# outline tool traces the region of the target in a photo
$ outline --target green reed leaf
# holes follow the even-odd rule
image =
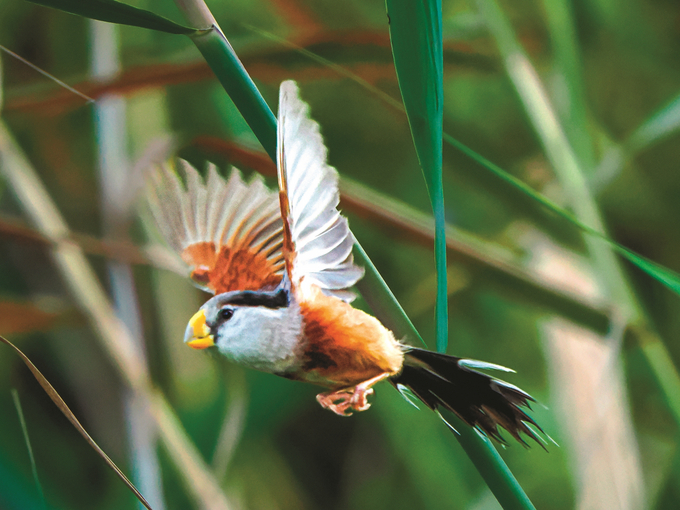
[[[146,10],[137,8],[114,0],[27,0],[33,3],[53,8],[90,19],[119,24],[144,28],[174,34],[190,34],[196,32],[196,29],[187,27],[179,24]]]
[[[660,264],[656,263],[616,242],[600,232],[583,223],[568,211],[560,207],[532,188],[452,137],[444,135],[447,142],[489,170],[495,175],[514,187],[520,190],[528,196],[559,216],[588,234],[608,243],[616,252],[652,277],[665,285],[676,293],[680,295],[680,274],[671,270]]]
[[[435,219],[435,262],[437,274],[436,323],[436,344],[438,352],[445,352],[448,344],[448,318],[445,216],[442,175],[443,91],[443,63],[441,0],[427,0],[420,2],[407,2],[396,0],[387,0],[386,4],[390,26],[390,36],[396,72],[416,151],[426,182]]]
[[[439,415],[443,422],[454,431],[459,442],[473,463],[504,510],[519,510],[536,509],[528,497],[491,442],[491,440],[476,429],[470,427],[456,415],[442,408]]]

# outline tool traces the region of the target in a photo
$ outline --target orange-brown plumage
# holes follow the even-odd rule
[[[235,249],[223,245],[216,254],[214,242],[199,242],[189,246],[182,252],[182,259],[189,265],[194,267],[191,273],[192,279],[201,285],[206,287],[218,294],[238,290],[258,290],[275,287],[281,282],[280,265],[268,259],[265,254],[245,249]]]
[[[308,285],[304,292],[299,293],[300,312],[303,318],[303,330],[305,341],[302,370],[302,379],[336,389],[352,386],[383,373],[397,374],[403,365],[404,355],[401,347],[392,334],[375,318],[337,298],[324,295],[316,285]]]

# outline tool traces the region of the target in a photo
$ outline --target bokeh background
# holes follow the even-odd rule
[[[370,411],[345,420],[321,409],[315,401],[316,388],[240,368],[183,347],[181,340],[187,320],[207,297],[176,272],[145,218],[139,160],[163,138],[173,134],[180,155],[201,168],[208,161],[264,173],[273,186],[271,163],[189,39],[140,29],[96,23],[19,0],[4,0],[0,6],[0,44],[97,101],[92,104],[3,52],[2,56],[2,161],[24,157],[71,231],[59,231],[81,249],[110,296],[86,295],[91,307],[113,303],[131,333],[133,358],[146,368],[222,488],[231,509],[494,509],[498,504],[449,430],[432,413],[412,408],[387,384],[379,385]],[[675,509],[680,503],[679,417],[680,298],[639,270],[608,255],[607,245],[588,237],[451,146],[444,145],[444,184],[449,231],[450,353],[514,367],[506,378],[538,399],[533,416],[560,446],[526,449],[514,442],[500,452],[538,509]],[[680,4],[671,0],[527,0],[499,3],[510,33],[492,16],[493,1],[444,0],[444,131],[589,223],[579,212],[595,204],[611,238],[672,269],[679,270],[680,114]],[[208,5],[274,111],[280,81],[296,79],[328,144],[330,161],[342,174],[343,206],[355,234],[432,349],[435,284],[429,203],[405,116],[394,104],[400,97],[392,60],[384,2],[361,0],[211,0]],[[55,264],[53,243],[27,210],[50,201],[38,193],[20,195],[6,168],[0,168],[0,332],[18,345],[45,374],[99,444],[139,486],[156,509],[201,508],[187,485],[190,470],[163,445],[146,409],[128,389],[120,360],[113,359],[75,281],[83,263],[66,276],[63,259]],[[0,350],[0,509],[133,509],[139,504],[62,416],[17,357],[4,345]],[[575,156],[576,171],[562,172],[541,123],[554,114]],[[44,500],[36,487],[12,389],[21,403]],[[182,22],[172,1],[128,2]],[[535,110],[540,92],[522,93],[541,82],[552,109]],[[534,71],[512,59],[510,43],[521,45]]]

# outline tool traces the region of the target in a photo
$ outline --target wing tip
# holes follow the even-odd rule
[[[297,95],[299,91],[299,86],[298,88],[297,82],[291,79],[281,81],[280,88],[280,95],[292,93]]]

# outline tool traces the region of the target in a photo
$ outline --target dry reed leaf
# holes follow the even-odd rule
[[[60,316],[60,313],[46,311],[35,304],[30,302],[6,301],[0,301],[0,331],[6,334],[28,333],[26,332],[46,330],[52,327]]]
[[[572,461],[575,473],[577,496],[576,509],[581,510],[607,509],[612,510],[635,510],[644,507],[644,484],[637,444],[629,410],[625,385],[616,344],[612,339],[604,339],[589,331],[559,319],[547,321],[543,328],[552,382],[558,404],[556,410],[560,415],[574,453]]]
[[[125,475],[92,438],[80,423],[68,406],[49,382],[38,369],[23,352],[8,340],[0,335],[0,341],[10,347],[15,351],[32,373],[38,382],[50,398],[69,421],[88,443],[107,464],[135,495],[138,499],[147,509],[152,510],[151,507],[141,494]]]

